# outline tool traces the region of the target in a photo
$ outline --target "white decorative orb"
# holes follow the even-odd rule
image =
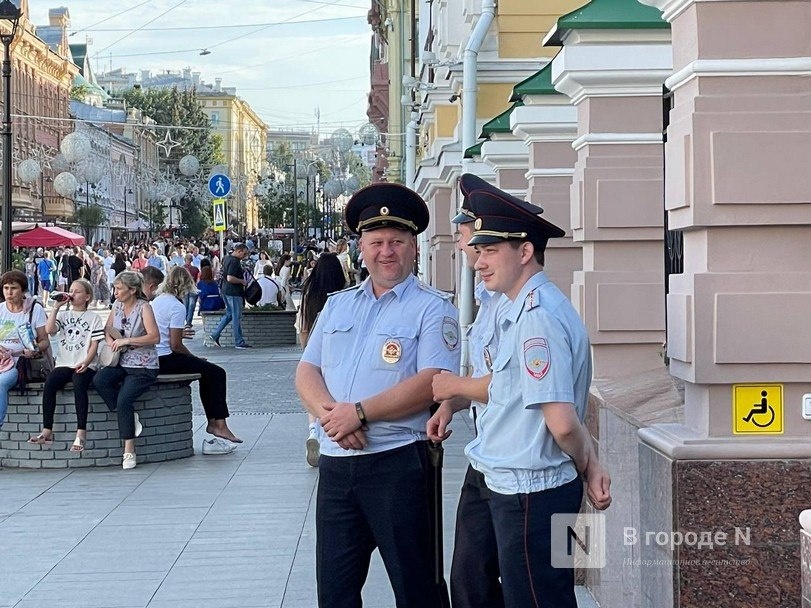
[[[178,165],[181,173],[185,176],[189,177],[198,173],[200,167],[199,160],[193,155],[186,155],[181,158]]]
[[[209,180],[213,176],[219,174],[228,175],[228,167],[225,165],[215,165],[211,170],[209,176]]]
[[[74,175],[69,172],[61,172],[54,179],[53,186],[55,191],[62,196],[67,197],[72,197],[78,188],[79,184]]]
[[[17,170],[17,174],[20,180],[25,183],[32,183],[39,178],[41,171],[41,167],[38,161],[34,159],[26,159],[19,164]]]
[[[353,192],[360,188],[360,181],[356,176],[352,175],[347,179],[345,183],[348,190]]]
[[[58,174],[59,173],[67,171],[70,169],[70,165],[64,155],[58,152],[50,162],[50,166],[54,173]]]
[[[91,143],[88,137],[80,133],[74,132],[67,135],[62,141],[60,145],[60,150],[69,163],[75,163],[84,159],[91,153]]]
[[[104,176],[105,172],[105,165],[97,160],[88,160],[88,161],[81,163],[81,171],[84,181],[95,184],[98,184]]]

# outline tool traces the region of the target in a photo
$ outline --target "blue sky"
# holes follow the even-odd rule
[[[371,2],[360,0],[146,0],[71,0],[65,3],[70,10],[72,41],[93,40],[89,48],[95,73],[122,66],[131,72],[149,68],[153,73],[166,69],[179,70],[187,67],[200,72],[204,81],[213,83],[215,77],[221,77],[223,86],[236,86],[238,95],[247,101],[271,128],[308,128],[316,124],[315,110],[320,107],[322,134],[329,134],[341,125],[353,132],[366,121],[366,95],[369,89],[369,58],[371,31],[365,17]],[[31,21],[46,25],[48,8],[61,4],[30,0]],[[200,56],[201,49],[208,49],[210,54]]]

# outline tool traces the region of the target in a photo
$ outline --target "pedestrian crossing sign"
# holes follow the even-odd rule
[[[212,200],[213,206],[213,229],[217,232],[221,232],[226,230],[225,209],[225,198],[218,198]]]

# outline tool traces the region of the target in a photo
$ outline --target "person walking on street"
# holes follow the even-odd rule
[[[580,509],[585,478],[589,499],[597,510],[610,506],[610,478],[595,454],[591,438],[583,425],[591,378],[590,347],[585,326],[567,298],[543,273],[544,253],[548,239],[564,236],[564,231],[543,219],[537,207],[490,186],[469,193],[470,205],[476,212],[473,236],[469,242],[480,253],[475,266],[488,290],[504,294],[509,302],[502,318],[498,352],[493,359],[487,405],[477,414],[477,435],[464,450],[474,468],[482,474],[489,494],[488,509],[497,547],[504,608],[576,608],[573,564],[561,568],[553,549],[550,523],[556,514],[576,515]]]
[[[246,245],[240,243],[235,246],[232,254],[225,257],[223,263],[222,297],[226,306],[226,312],[218,325],[209,337],[209,342],[219,347],[219,341],[221,333],[228,324],[232,323],[235,348],[240,349],[252,348],[245,341],[242,334],[241,320],[244,303],[244,287],[246,283],[241,262],[249,253]]]
[[[375,547],[383,559],[399,608],[438,608],[443,604],[440,586],[436,579],[428,496],[428,448],[425,428],[432,400],[431,379],[442,370],[458,370],[460,339],[456,312],[449,295],[420,283],[412,273],[416,254],[416,236],[428,226],[428,208],[418,194],[398,184],[380,183],[363,188],[350,199],[344,213],[349,229],[361,234],[361,243],[371,278],[356,289],[345,290],[330,296],[313,329],[296,373],[296,387],[307,410],[316,418],[320,452],[316,521],[316,573],[319,608],[356,608],[362,605],[361,594]]]

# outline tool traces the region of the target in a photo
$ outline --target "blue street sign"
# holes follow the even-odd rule
[[[213,174],[209,180],[208,187],[211,195],[217,198],[227,197],[231,190],[231,183],[229,177],[223,174]]]

